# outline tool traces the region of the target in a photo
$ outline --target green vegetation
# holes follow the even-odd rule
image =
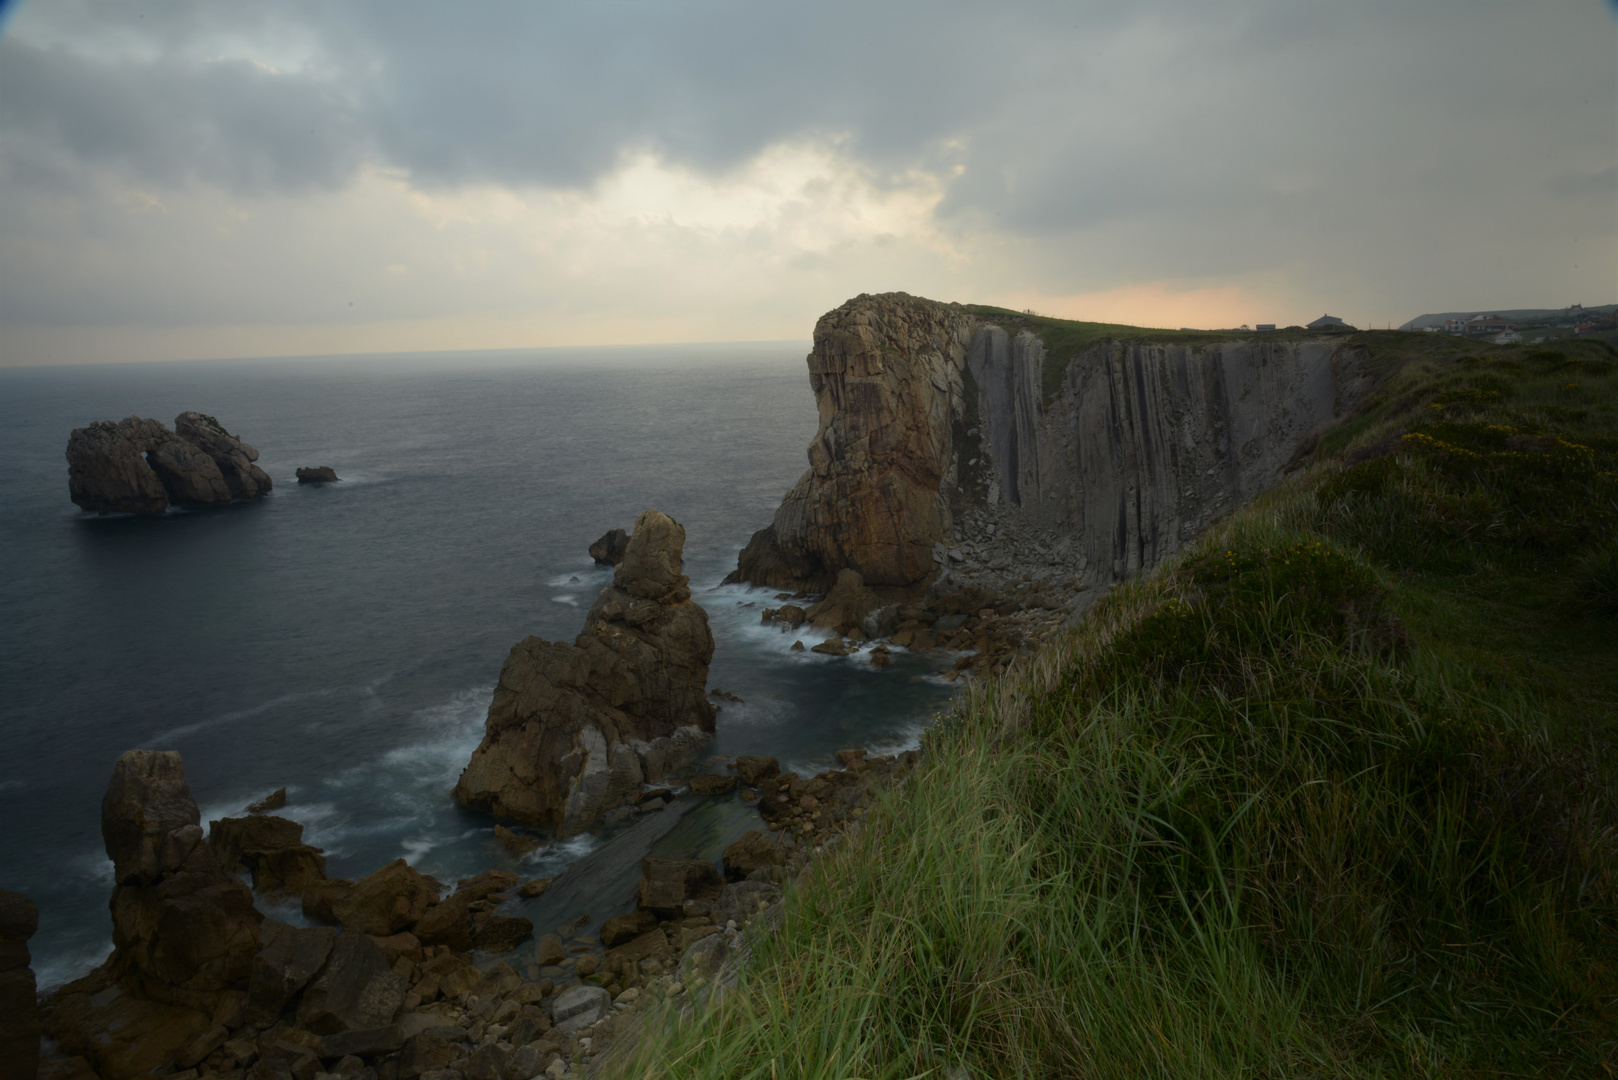
[[[1153,579],[1115,588],[1071,635],[1001,678],[977,684],[927,736],[923,766],[790,896],[783,930],[761,943],[736,992],[653,1033],[625,1076],[761,1077],[990,1077],[1354,1077],[1609,1076],[1618,1071],[1618,769],[1613,748],[1618,702],[1618,354],[1594,343],[1551,353],[1524,347],[1459,357],[1435,335],[1355,334],[1385,378],[1364,409],[1291,481],[1228,518]]]

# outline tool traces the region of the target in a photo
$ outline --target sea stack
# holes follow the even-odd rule
[[[574,644],[529,637],[512,647],[490,705],[484,738],[453,790],[456,800],[499,817],[566,834],[588,828],[606,810],[636,803],[644,783],[657,781],[711,737],[717,712],[706,698],[706,681],[714,647],[705,611],[692,600],[687,577],[680,573],[685,529],[657,510],[640,514],[612,583],[599,594]]]
[[[256,463],[258,451],[227,431],[217,419],[191,410],[177,415],[172,433],[160,421],[133,416],[118,422],[102,421],[72,431],[66,451],[69,468],[70,497],[78,507],[101,514],[118,513],[153,515],[164,513],[171,503],[186,505],[215,505],[238,499],[257,499],[272,490],[272,480]]]

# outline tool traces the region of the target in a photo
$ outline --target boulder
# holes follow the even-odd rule
[[[601,987],[589,984],[580,984],[563,991],[557,996],[552,1006],[552,1015],[556,1028],[565,1035],[571,1036],[591,1026],[607,1013],[611,1005],[611,999],[606,990]]]
[[[526,918],[489,913],[474,920],[473,946],[480,951],[497,955],[507,953],[532,935],[533,923]]]
[[[740,783],[748,787],[756,787],[762,780],[780,774],[779,761],[773,757],[758,755],[741,755],[734,760]]]
[[[597,563],[616,566],[624,561],[630,537],[624,530],[615,528],[610,530],[589,547],[588,553]]]
[[[338,1032],[381,1027],[391,1023],[404,1000],[407,988],[405,977],[392,970],[382,949],[363,933],[347,930],[337,936],[324,971],[305,991],[298,1012],[298,1026],[317,1035],[330,1035]]]
[[[474,947],[474,939],[479,929],[477,917],[491,912],[498,902],[492,897],[515,886],[520,879],[516,874],[503,871],[489,871],[458,883],[455,893],[426,910],[416,923],[414,933],[424,946],[445,945],[457,951],[464,952]]]
[[[528,898],[536,898],[542,896],[549,888],[553,880],[552,878],[536,878],[522,884],[518,890],[519,897]]]
[[[385,937],[410,928],[438,901],[439,886],[436,881],[417,872],[404,859],[398,859],[358,881],[331,905],[332,915],[345,929],[379,937]]]
[[[834,587],[825,599],[807,609],[806,615],[811,625],[846,635],[858,630],[862,633],[866,616],[880,607],[880,601],[875,593],[865,587],[862,575],[856,570],[845,568],[838,572]]]
[[[694,777],[690,782],[690,789],[693,794],[702,795],[716,795],[729,794],[737,788],[738,777],[734,776],[714,774],[708,774]]]
[[[559,935],[552,933],[542,936],[536,944],[535,951],[535,963],[542,967],[554,966],[562,963],[566,958],[567,954],[563,943]]]
[[[599,934],[603,944],[610,949],[657,927],[657,919],[649,912],[639,910],[604,921]]]
[[[670,917],[682,915],[685,902],[689,900],[710,901],[718,898],[724,887],[724,880],[711,862],[700,860],[682,860],[647,855],[642,860],[642,877],[639,888],[639,907]]]
[[[754,830],[748,832],[723,850],[722,860],[726,877],[734,881],[744,879],[756,871],[785,863],[784,854],[779,844],[766,834]]]
[[[318,467],[301,467],[294,471],[297,479],[300,484],[339,482],[339,478],[332,467],[328,466]]]
[[[182,1006],[155,1001],[114,984],[103,969],[65,986],[53,996],[42,1027],[63,1055],[86,1058],[98,1080],[128,1080],[160,1070],[190,1043],[214,1027],[210,1013]]]
[[[27,942],[38,929],[38,911],[33,902],[21,894],[0,888],[0,1079],[33,1078],[39,1064],[41,1027],[36,998],[36,983]]]
[[[656,510],[641,514],[612,584],[599,594],[574,644],[529,637],[511,649],[492,700],[483,738],[453,791],[457,801],[497,816],[567,835],[590,826],[607,810],[638,803],[642,789],[687,759],[712,735],[716,712],[704,693],[714,646],[705,611],[691,600],[687,579],[680,572],[685,529]]]
[[[536,839],[518,833],[504,826],[497,824],[494,829],[494,835],[497,842],[507,851],[513,855],[520,856],[536,849],[540,846],[540,842]]]
[[[271,1027],[292,999],[311,981],[324,965],[331,952],[338,932],[328,927],[296,928],[274,919],[265,919],[260,931],[258,952],[254,959],[248,986],[248,1019],[262,1027]]]

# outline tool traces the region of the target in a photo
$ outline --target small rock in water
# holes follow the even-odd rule
[[[250,814],[263,814],[273,810],[283,808],[287,803],[287,790],[284,786],[265,798],[249,805],[245,810]]]
[[[296,469],[296,478],[300,484],[339,482],[339,478],[332,467],[328,466],[306,467]]]
[[[796,640],[790,648],[789,651],[798,652],[804,651],[805,647],[801,640]]]
[[[494,829],[494,835],[497,842],[510,853],[514,855],[522,855],[534,850],[539,847],[539,841],[515,832],[504,826],[497,824]]]
[[[519,896],[526,898],[536,898],[544,894],[552,882],[553,878],[537,878],[524,883],[518,890]]]

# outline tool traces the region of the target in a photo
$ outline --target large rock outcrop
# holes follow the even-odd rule
[[[258,451],[227,431],[215,418],[189,410],[176,417],[174,432],[167,429],[160,421],[131,416],[119,422],[103,421],[72,430],[66,452],[69,469],[70,497],[77,506],[99,513],[161,514],[172,504],[209,505],[259,497],[272,489],[272,479],[257,465]]]
[[[917,587],[933,578],[966,518],[983,509],[1066,541],[1062,548],[1085,583],[1100,583],[1135,575],[1173,554],[1213,518],[1272,485],[1318,431],[1351,404],[1359,378],[1355,346],[1337,341],[1210,337],[1196,344],[1102,340],[1060,358],[1050,356],[1037,323],[899,294],[860,295],[818,320],[808,362],[821,422],[808,451],[810,467],[784,498],[771,526],[753,535],[729,580],[825,593],[843,569],[858,571],[867,587]]]
[[[453,791],[456,800],[500,817],[568,834],[587,827],[608,809],[637,802],[644,783],[658,780],[702,744],[713,731],[716,713],[704,694],[714,646],[705,611],[691,599],[687,578],[680,573],[685,529],[657,510],[640,514],[612,584],[599,594],[574,644],[530,637],[515,645],[505,663],[487,716],[485,736]]]
[[[104,1080],[118,1080],[150,1071],[212,1028],[236,994],[245,998],[263,917],[254,907],[251,892],[216,860],[203,837],[197,805],[187,784],[180,756],[174,752],[131,750],[118,758],[102,805],[102,832],[116,881],[111,903],[114,949],[107,961],[89,976],[63,987],[51,1001],[44,1028],[66,1054],[85,1056]]]

